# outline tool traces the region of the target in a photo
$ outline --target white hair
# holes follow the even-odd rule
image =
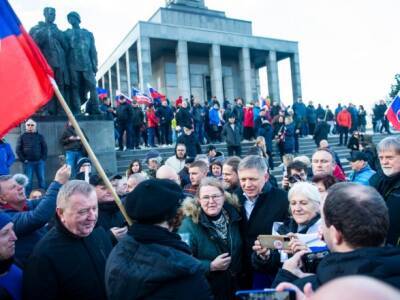
[[[65,209],[69,204],[69,200],[72,195],[77,194],[81,194],[85,196],[89,196],[91,193],[95,193],[95,188],[91,185],[85,181],[81,180],[71,180],[66,183],[66,184],[62,186],[58,193],[57,198],[57,208],[60,208]]]
[[[308,182],[297,182],[291,187],[289,191],[288,196],[289,201],[295,195],[299,195],[303,196],[313,203],[316,208],[319,208],[319,206],[321,202],[321,195],[318,190],[318,188],[314,185]]]

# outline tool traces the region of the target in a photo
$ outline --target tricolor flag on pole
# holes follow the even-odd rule
[[[393,100],[391,104],[387,110],[385,114],[390,123],[392,124],[395,129],[400,130],[400,97],[398,94]]]
[[[116,106],[120,104],[119,103],[122,95],[124,99],[126,99],[128,103],[132,103],[132,99],[127,96],[128,95],[123,94],[120,90],[116,90],[116,94],[115,99]]]
[[[159,99],[159,101],[164,101],[162,100],[166,99],[166,96],[160,93],[149,84],[148,83],[148,88],[150,95],[153,99],[154,100]]]
[[[142,104],[149,105],[153,104],[153,100],[148,96],[144,94],[139,90],[136,88],[132,88],[132,98],[136,100],[138,104]]]
[[[0,93],[1,97],[0,106],[0,137],[4,136],[8,131],[19,124],[33,114],[41,107],[45,105],[53,96],[54,90],[50,81],[49,77],[54,77],[52,69],[48,64],[37,46],[29,35],[25,30],[7,0],[0,0]]]

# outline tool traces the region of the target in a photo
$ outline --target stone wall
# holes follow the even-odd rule
[[[90,144],[106,173],[112,174],[117,171],[114,136],[114,128],[113,121],[102,119],[102,117],[83,117],[78,121],[81,127],[87,135]],[[56,171],[60,165],[60,161],[59,156],[64,154],[60,141],[66,122],[66,117],[43,118],[36,119],[38,131],[44,136],[48,147],[48,157],[46,163],[46,180],[48,183],[52,181]],[[22,123],[21,127],[16,128],[7,135],[6,139],[11,145],[14,152],[15,152],[18,137],[24,130],[24,126]],[[23,173],[23,167],[21,161],[16,161],[11,168],[12,173]]]

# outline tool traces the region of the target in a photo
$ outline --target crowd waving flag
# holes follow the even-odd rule
[[[389,121],[393,126],[395,128],[398,130],[400,130],[400,97],[398,94],[394,99],[389,107],[386,112],[386,116]]]
[[[153,100],[148,96],[144,94],[139,90],[136,88],[132,88],[132,98],[136,100],[138,104],[142,104],[149,105],[153,104]]]
[[[48,76],[53,77],[53,72],[35,43],[23,27],[7,0],[0,0],[0,93],[1,97],[0,104],[0,137],[4,136],[8,131],[19,124],[33,114],[50,100],[54,94],[54,90]]]

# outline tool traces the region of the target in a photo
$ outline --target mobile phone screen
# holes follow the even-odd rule
[[[237,291],[235,296],[239,299],[250,300],[294,300],[296,299],[294,291],[288,290],[281,292],[279,292],[273,289],[267,289],[263,290],[253,290]]]

